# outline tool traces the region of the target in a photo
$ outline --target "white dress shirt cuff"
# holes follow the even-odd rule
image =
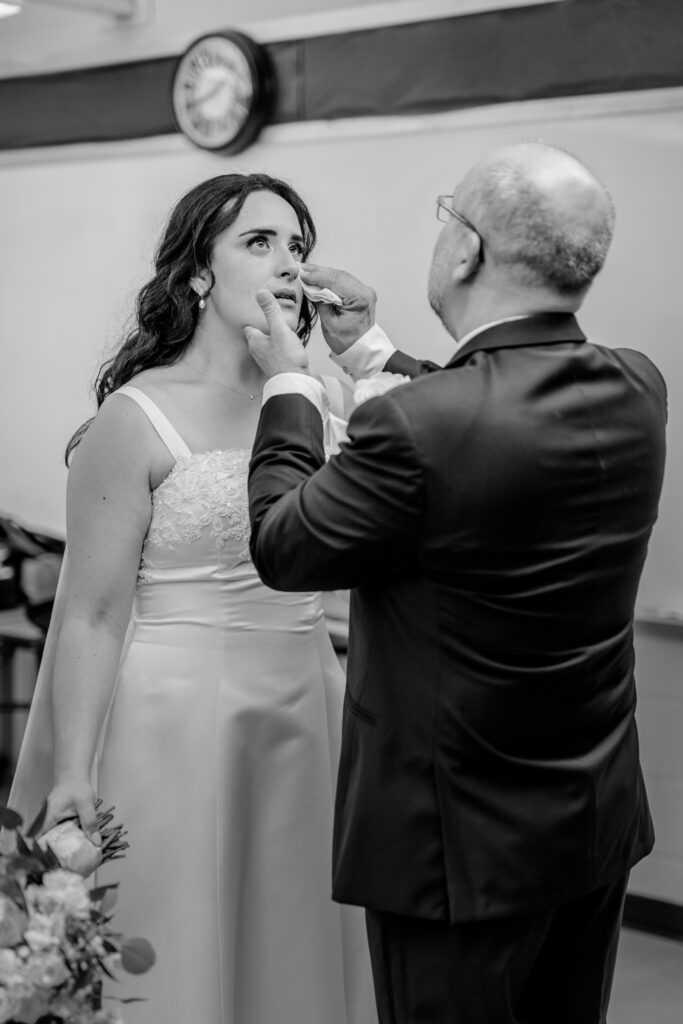
[[[300,394],[307,398],[318,410],[322,418],[324,418],[327,398],[323,384],[315,378],[303,373],[285,372],[276,375],[268,380],[263,387],[262,406],[270,398],[276,395],[291,394]]]
[[[375,324],[343,353],[339,354],[330,353],[330,359],[355,381],[372,376],[382,371],[389,358],[395,353],[396,349],[380,326]]]

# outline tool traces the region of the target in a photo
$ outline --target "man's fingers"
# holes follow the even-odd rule
[[[279,303],[273,294],[265,288],[257,292],[255,297],[267,320],[271,336],[275,329],[287,329],[287,325]]]
[[[267,335],[258,329],[251,326],[245,326],[243,329],[248,345],[251,345],[263,341],[268,340]]]
[[[346,271],[306,263],[301,265],[301,278],[305,285],[317,288],[326,288],[333,292],[341,298],[343,305],[343,312],[351,312],[362,311],[372,308],[374,316],[374,306],[376,302],[376,295],[373,289]]]
[[[343,277],[349,277],[346,272],[324,266],[308,263],[300,264],[300,275],[303,281],[307,284],[329,288],[339,294],[338,288],[335,287]]]
[[[286,372],[307,372],[307,357],[301,341],[296,334],[288,325],[279,303],[269,290],[261,289],[256,294],[256,299],[267,320],[267,329],[263,331],[250,325],[245,325],[243,331],[252,357],[267,378]]]

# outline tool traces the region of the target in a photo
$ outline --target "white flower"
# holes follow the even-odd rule
[[[5,989],[1,984],[0,987],[0,1024],[12,1020],[15,1016],[19,1008],[19,1003],[12,994]]]
[[[4,948],[0,950],[0,985],[7,985],[11,987],[12,982],[18,979],[18,975],[21,965],[21,961],[15,950]]]
[[[34,990],[31,995],[24,998],[20,1004],[16,1015],[23,1024],[35,1024],[42,1017],[48,1014],[51,1009],[50,1003],[51,997],[51,993],[38,990]]]
[[[64,821],[55,826],[37,840],[44,850],[49,845],[63,868],[87,877],[100,865],[102,856],[100,848],[94,845],[85,835],[74,821]]]
[[[16,945],[21,941],[24,928],[27,922],[27,917],[12,900],[5,894],[0,892],[0,947],[11,947]]]
[[[83,918],[89,917],[91,906],[90,899],[83,878],[73,872],[61,869],[57,869],[44,874],[41,887],[31,886],[27,888],[26,894],[40,911],[48,914],[61,910],[68,915]]]
[[[87,997],[90,991],[88,986],[75,995],[67,995],[61,994],[51,999],[50,1012],[57,1017],[69,1022],[69,1024],[92,1024],[97,1018],[97,1011],[93,1011],[87,1004]]]
[[[355,407],[371,398],[382,395],[396,387],[410,382],[411,378],[405,375],[386,372],[380,372],[368,378],[362,379],[355,384],[353,396]]]
[[[34,910],[31,914],[24,935],[25,940],[32,952],[43,952],[58,946],[65,933],[65,925],[64,912],[61,908],[50,914],[43,914]]]
[[[61,956],[55,952],[48,952],[32,956],[25,968],[25,976],[36,985],[49,989],[57,987],[70,977],[70,973]]]
[[[103,1009],[96,1013],[93,1019],[93,1024],[125,1024],[124,1019],[120,1012],[116,1009]]]
[[[109,972],[115,975],[118,972],[122,971],[122,960],[120,952],[114,952],[116,953],[111,953],[104,957],[104,963]]]

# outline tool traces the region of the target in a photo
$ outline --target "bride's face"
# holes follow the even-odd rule
[[[294,209],[278,195],[267,191],[258,191],[249,194],[237,218],[216,240],[211,266],[216,279],[207,306],[225,325],[241,333],[246,324],[267,330],[265,318],[255,299],[256,292],[265,288],[272,292],[278,300],[288,325],[295,331],[298,324],[303,294],[297,263],[303,259],[304,245],[301,229]]]

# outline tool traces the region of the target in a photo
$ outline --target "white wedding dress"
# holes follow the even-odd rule
[[[154,493],[152,518],[142,555],[131,623],[96,765],[97,791],[127,829],[130,850],[98,873],[97,883],[120,882],[114,926],[128,936],[143,936],[153,944],[158,960],[150,972],[136,977],[122,972],[108,994],[147,1000],[122,1007],[127,1024],[377,1024],[362,911],[335,905],[330,898],[332,817],[344,680],[326,630],[319,593],[278,593],[262,584],[248,555],[247,450],[192,453],[149,397],[128,385],[118,391],[141,405],[177,462]],[[49,743],[38,705],[27,730],[10,804],[33,814],[46,792],[40,747]]]

